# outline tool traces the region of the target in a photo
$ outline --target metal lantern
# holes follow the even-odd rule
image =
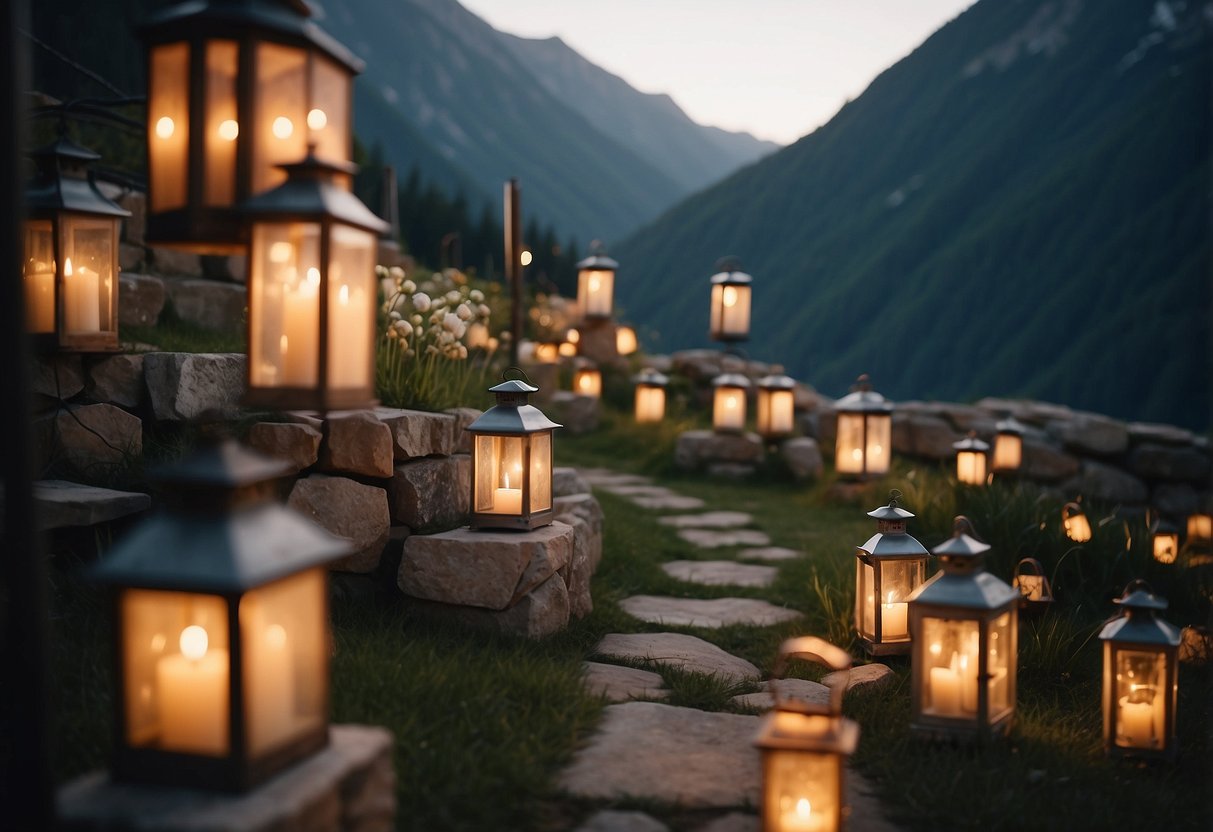
[[[635,331],[631,326],[621,325],[616,329],[616,350],[619,355],[624,356],[629,356],[636,352],[639,348],[638,339]]]
[[[375,276],[377,237],[388,227],[352,194],[333,183],[336,175],[353,173],[353,166],[327,163],[310,154],[303,162],[286,166],[288,181],[242,205],[252,227],[248,289],[248,404],[285,409],[341,409],[367,407],[374,401],[374,349],[377,291]]]
[[[191,0],[173,5],[151,17],[141,29],[147,58],[148,241],[208,253],[242,252],[248,239],[236,205],[248,198],[283,182],[282,165],[300,161],[314,145],[318,155],[335,162],[348,162],[352,156],[351,97],[353,76],[362,70],[363,62],[316,26],[303,0]],[[349,189],[349,176],[342,176],[342,188]]]
[[[635,402],[634,409],[636,423],[657,423],[662,421],[664,417],[666,401],[666,390],[669,380],[667,376],[653,369],[646,369],[635,377]]]
[[[1173,759],[1177,751],[1175,715],[1177,696],[1178,649],[1181,639],[1180,629],[1157,616],[1167,605],[1167,600],[1153,593],[1146,581],[1136,580],[1127,585],[1121,598],[1114,601],[1125,612],[1105,624],[1098,637],[1104,642],[1103,698],[1104,740],[1106,753],[1115,756],[1135,756]]]
[[[558,357],[575,357],[578,353],[577,340],[565,340],[557,345],[558,353]],[[570,330],[569,335],[574,336],[578,335],[577,330]]]
[[[473,436],[470,528],[475,529],[531,530],[551,523],[553,510],[552,479],[554,429],[561,427],[529,402],[529,396],[540,389],[522,380],[510,379],[490,388],[497,402],[465,429]]]
[[[740,261],[735,258],[724,258],[716,264],[720,271],[711,277],[710,337],[714,340],[725,342],[740,342],[749,339],[751,306],[752,276],[741,271]]]
[[[840,475],[859,478],[882,475],[888,472],[891,455],[891,426],[893,405],[872,389],[868,375],[859,376],[850,393],[836,403],[837,427],[835,466]]]
[[[759,435],[765,439],[771,440],[790,436],[794,431],[795,381],[786,375],[775,374],[764,377],[757,382],[756,429]]]
[[[544,364],[553,364],[558,363],[560,355],[560,342],[552,341],[546,341],[544,342],[537,342],[534,347],[533,356],[536,362]]]
[[[619,265],[614,259],[606,256],[605,248],[596,241],[591,247],[591,255],[575,264],[578,270],[578,307],[584,319],[608,319],[612,317],[614,277]]]
[[[1078,543],[1084,543],[1090,540],[1092,533],[1090,523],[1081,506],[1078,502],[1069,502],[1063,508],[1062,513],[1064,534],[1071,540]]]
[[[1018,590],[1020,594],[1019,606],[1022,612],[1040,612],[1052,605],[1054,601],[1050,583],[1039,560],[1026,556],[1017,563],[1013,576],[1012,587]]]
[[[910,631],[908,625],[908,599],[924,583],[927,561],[930,555],[918,540],[906,533],[907,520],[916,515],[896,505],[902,493],[894,489],[890,494],[889,504],[867,513],[877,521],[877,533],[856,549],[856,592],[855,625],[864,648],[870,655],[880,656],[910,653]]]
[[[975,432],[970,432],[969,436],[962,440],[953,444],[956,454],[957,478],[960,483],[967,485],[985,485],[987,481],[987,454],[989,450],[989,445],[976,437]]]
[[[984,554],[990,546],[974,538],[971,525],[965,517],[956,517],[953,537],[931,551],[941,559],[943,569],[915,592],[909,602],[909,620],[912,643],[911,729],[916,733],[934,737],[982,738],[1007,732],[1015,711],[1017,652],[1017,611],[1021,593],[984,569]]]
[[[328,744],[329,696],[328,563],[350,552],[349,542],[330,534],[274,500],[275,480],[291,471],[287,463],[265,457],[230,442],[209,448],[164,475],[166,509],[140,525],[92,570],[97,579],[114,587],[114,674],[118,686],[114,700],[114,773],[119,780],[225,790],[247,789]]]
[[[993,453],[992,468],[995,473],[1008,474],[1017,472],[1021,469],[1023,460],[1023,436],[1025,432],[1025,427],[1012,417],[996,422],[996,433]]]
[[[1207,544],[1213,541],[1213,515],[1206,512],[1197,512],[1188,516],[1187,523],[1187,533],[1186,537],[1188,545],[1201,544]]]
[[[744,431],[746,423],[746,399],[750,384],[749,379],[743,375],[734,373],[724,373],[713,380],[712,384],[714,389],[713,404],[713,426],[716,431],[722,433],[739,433]]]
[[[845,651],[816,637],[801,637],[787,640],[781,645],[770,686],[775,708],[763,719],[755,745],[760,751],[762,762],[761,816],[763,832],[836,832],[842,828],[846,811],[845,771],[847,758],[856,751],[859,735],[859,724],[842,716],[842,703],[852,659]],[[816,704],[780,697],[777,681],[790,658],[813,659],[836,671],[830,683],[829,704]]]
[[[63,137],[33,153],[38,172],[26,189],[27,219],[23,222],[23,254],[22,273],[27,331],[39,347],[67,352],[96,352],[118,350],[118,247],[120,219],[131,214],[104,196],[98,189],[88,167],[101,156]]]
[[[576,369],[573,377],[572,388],[574,393],[600,399],[602,391],[602,373],[597,367],[590,364],[584,364]]]
[[[1178,527],[1161,516],[1156,518],[1150,529],[1151,533],[1153,557],[1156,561],[1167,564],[1174,563],[1178,556],[1180,545],[1180,536]]]

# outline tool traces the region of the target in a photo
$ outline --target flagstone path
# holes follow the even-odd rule
[[[679,560],[662,564],[663,571],[676,579],[695,584],[715,586],[738,586],[763,588],[772,586],[779,572],[776,567],[741,564],[734,561],[715,560],[711,561]]]
[[[699,627],[714,629],[735,624],[766,626],[801,617],[799,612],[776,606],[764,601],[745,598],[723,598],[706,600],[643,595],[638,595],[621,600],[619,606],[634,617],[646,622],[676,626]]]

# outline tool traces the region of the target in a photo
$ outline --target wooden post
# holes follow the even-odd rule
[[[516,178],[511,178],[505,185],[504,227],[505,245],[505,273],[511,289],[511,326],[510,363],[516,366],[519,361],[519,350],[523,329],[523,271],[520,258],[522,249],[521,232],[520,187]]]

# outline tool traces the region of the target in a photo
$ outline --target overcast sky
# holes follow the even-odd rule
[[[786,145],[829,120],[846,100],[856,98],[877,74],[910,52],[935,30],[972,4],[973,0],[459,0],[462,4],[500,30],[527,37],[558,36],[591,61],[621,77],[643,92],[666,92],[697,122],[750,133]]]

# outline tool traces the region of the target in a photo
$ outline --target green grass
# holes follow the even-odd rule
[[[123,344],[146,344],[165,352],[211,353],[244,353],[247,349],[246,337],[243,322],[236,330],[225,332],[205,329],[178,318],[169,302],[165,307],[156,325],[145,326],[121,326],[119,336]]]

